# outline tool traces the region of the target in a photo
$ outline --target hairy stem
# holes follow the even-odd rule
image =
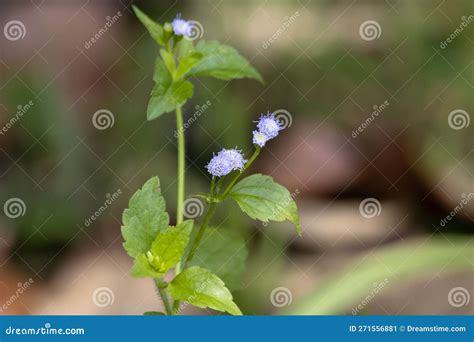
[[[164,305],[165,309],[167,315],[173,315],[173,311],[170,304],[165,288],[163,287],[164,283],[163,280],[159,279],[155,279],[155,284],[158,292]]]
[[[182,111],[179,105],[176,109],[176,125],[177,129],[178,151],[178,182],[177,205],[176,224],[180,224],[183,220],[183,213],[184,191],[184,181],[185,159],[185,148],[183,126],[183,118]]]

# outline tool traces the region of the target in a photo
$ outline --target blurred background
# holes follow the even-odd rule
[[[122,249],[121,214],[131,196],[150,176],[159,175],[170,216],[175,215],[176,173],[175,115],[169,114],[147,123],[146,108],[152,85],[153,64],[159,49],[130,10],[133,3],[161,23],[172,20],[178,13],[203,25],[203,40],[215,39],[235,47],[264,75],[265,86],[251,80],[222,81],[211,79],[195,79],[195,93],[184,109],[185,120],[198,117],[185,132],[187,144],[187,195],[208,189],[209,178],[204,167],[214,151],[237,146],[251,154],[251,132],[260,113],[281,110],[287,129],[267,147],[252,171],[269,174],[292,192],[300,210],[303,234],[299,239],[291,226],[280,223],[263,225],[248,218],[233,204],[220,211],[213,225],[243,233],[248,249],[247,268],[238,280],[241,289],[233,293],[245,314],[474,314],[471,298],[474,290],[473,257],[474,200],[473,105],[473,46],[474,10],[472,0],[436,1],[378,0],[332,1],[232,1],[228,0],[176,1],[2,0],[0,14],[0,154],[0,314],[139,314],[162,307],[151,280],[130,278],[131,260]],[[216,312],[186,308],[185,313],[212,314]]]

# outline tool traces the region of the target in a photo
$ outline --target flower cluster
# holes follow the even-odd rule
[[[213,156],[208,165],[206,166],[209,173],[214,176],[221,177],[226,175],[235,170],[242,170],[247,160],[245,160],[240,150],[234,149],[222,149],[218,154]]]
[[[242,170],[247,160],[245,160],[240,150],[234,149],[222,149],[218,154],[213,156],[206,168],[211,175],[217,177],[221,177],[226,175],[235,170]],[[262,114],[257,124],[257,130],[253,131],[253,144],[263,147],[267,141],[276,137],[281,129],[283,129],[278,121],[272,113],[267,113],[266,115]]]
[[[257,130],[253,131],[253,143],[258,146],[263,147],[267,141],[274,138],[278,135],[280,130],[283,129],[273,114],[267,113],[266,115],[262,114],[257,124]]]
[[[180,36],[189,36],[191,33],[192,28],[192,24],[188,21],[183,19],[182,20],[179,13],[176,18],[173,20],[172,25],[175,35]]]

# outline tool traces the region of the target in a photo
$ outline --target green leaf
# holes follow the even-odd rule
[[[334,315],[348,312],[363,301],[377,286],[380,290],[379,295],[384,291],[391,288],[397,289],[400,285],[414,279],[418,279],[422,276],[439,275],[448,272],[472,271],[474,241],[471,236],[464,235],[444,235],[442,237],[418,239],[414,241],[392,244],[368,255],[363,256],[344,269],[335,273],[326,283],[316,288],[314,292],[303,298],[281,313],[291,315]],[[386,284],[380,289],[380,283]]]
[[[209,76],[225,80],[245,78],[253,78],[263,83],[263,80],[260,74],[250,64],[247,60],[243,57],[233,48],[229,46],[221,44],[216,41],[208,41],[200,40],[196,47],[197,51],[203,54],[203,57],[200,63],[191,70],[191,75],[198,76]]]
[[[165,273],[179,262],[188,243],[193,224],[193,220],[187,220],[175,227],[171,226],[160,232],[158,234],[152,244],[150,250],[136,257],[131,273],[135,277],[145,277],[158,278],[162,277]]]
[[[227,229],[219,229],[208,227],[197,250],[191,265],[196,266],[200,266],[208,269],[222,279],[231,291],[241,288],[241,283],[242,275],[245,269],[245,262],[248,253],[244,239],[240,233],[236,231]]]
[[[284,187],[274,182],[271,177],[259,174],[255,174],[245,178],[236,184],[228,195],[235,200],[243,211],[252,218],[265,222],[270,220],[277,221],[281,221],[288,220],[294,224],[299,235],[301,235],[301,229],[297,207],[289,191]]]
[[[164,49],[160,49],[160,54],[170,74],[172,74],[175,70],[175,63],[174,56],[169,52]]]
[[[163,273],[165,273],[171,268],[175,266],[180,260],[188,243],[190,234],[193,226],[193,220],[187,220],[174,227],[170,226],[165,231],[160,233],[152,244],[151,251],[151,258],[149,253],[148,255],[149,259],[152,259],[151,263],[154,267],[156,269]]]
[[[148,31],[152,38],[160,45],[165,45],[164,39],[163,36],[163,27],[159,24],[154,21],[150,18],[137,7],[133,5],[132,6],[132,7],[136,15]]]
[[[121,229],[125,241],[124,248],[131,257],[136,257],[149,251],[153,242],[160,231],[165,230],[169,224],[169,217],[165,209],[165,201],[161,194],[159,178],[155,176],[149,180],[133,195],[129,201],[129,207],[124,210],[122,217],[123,225]]]
[[[176,72],[176,78],[179,79],[186,75],[191,69],[201,61],[203,57],[202,53],[196,51],[192,51],[183,58],[180,60],[178,68]]]
[[[158,57],[155,61],[155,67],[153,76],[153,80],[155,83],[155,87],[151,93],[152,97],[155,91],[157,95],[163,93],[168,89],[173,81],[172,76],[163,60]]]
[[[176,107],[184,104],[186,100],[192,97],[193,93],[193,86],[189,81],[183,80],[173,81],[172,77],[165,64],[160,58],[157,58],[155,66],[154,79],[155,83],[148,106],[147,113],[147,119],[150,120],[154,119],[165,113],[173,111]]]
[[[203,57],[203,54],[195,50],[192,41],[188,39],[181,39],[177,45],[178,49],[179,61],[179,65],[175,73],[175,79],[180,79],[184,77],[192,68],[200,62]]]
[[[168,287],[169,293],[174,300],[179,300],[187,302],[195,306],[202,308],[208,307],[215,310],[229,313],[233,315],[242,315],[241,311],[233,301],[232,295],[220,278],[212,273],[208,270],[197,266],[194,266],[186,269],[175,277]]]
[[[193,41],[189,39],[181,39],[177,44],[179,61],[180,60],[182,60],[192,52],[195,51],[193,43]]]
[[[156,311],[148,311],[143,313],[144,316],[161,316],[165,315],[164,313]]]
[[[164,273],[152,266],[152,265],[145,254],[141,254],[135,258],[133,266],[131,270],[131,276],[138,278],[161,278],[164,274]]]

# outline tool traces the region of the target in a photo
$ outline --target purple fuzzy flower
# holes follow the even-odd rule
[[[253,144],[257,145],[261,147],[264,147],[265,143],[269,140],[266,135],[262,133],[259,131],[255,130],[254,132],[253,130]]]
[[[269,114],[265,115],[262,114],[258,122],[257,127],[259,131],[267,137],[267,140],[274,138],[279,134],[279,132],[282,128],[279,123],[278,121],[273,114],[267,113]]]
[[[257,124],[257,130],[253,131],[253,144],[257,145],[261,147],[264,147],[267,141],[276,137],[279,133],[279,131],[283,129],[278,121],[272,113],[267,113],[266,115],[262,114]]]
[[[240,151],[236,149],[222,149],[218,154],[213,156],[208,165],[206,166],[209,173],[214,176],[221,177],[226,175],[235,170],[242,170],[247,160],[244,159]]]
[[[172,25],[175,35],[182,36],[189,36],[191,32],[192,26],[190,22],[183,19],[182,20],[179,14],[178,15],[174,20],[173,19]]]

